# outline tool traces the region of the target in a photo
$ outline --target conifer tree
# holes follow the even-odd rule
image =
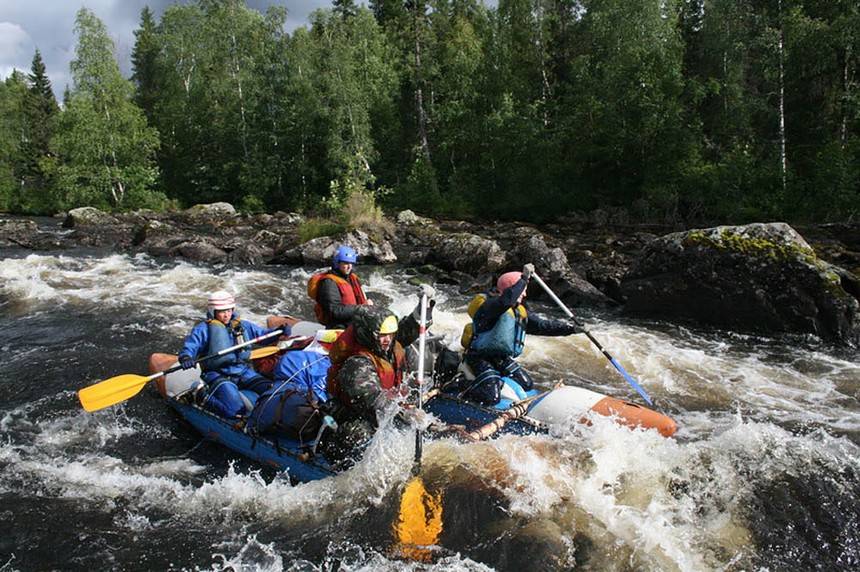
[[[156,24],[150,9],[147,5],[141,12],[139,28],[134,32],[135,42],[131,57],[132,65],[132,80],[136,87],[135,102],[145,113],[151,124],[154,113],[154,107],[158,97],[159,86],[158,82],[159,74],[157,67],[157,60],[160,48],[158,38]]]

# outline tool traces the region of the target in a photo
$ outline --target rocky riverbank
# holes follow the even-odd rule
[[[143,211],[112,215],[87,207],[71,211],[64,219],[0,218],[0,248],[48,251],[84,248],[107,248],[130,253],[144,252],[156,257],[178,257],[200,263],[256,266],[270,264],[324,266],[338,243],[347,241],[358,249],[366,263],[398,264],[417,268],[435,280],[455,284],[464,292],[485,290],[495,274],[531,262],[565,302],[571,305],[621,306],[622,310],[639,316],[685,321],[759,333],[810,333],[829,341],[852,344],[860,340],[860,225],[838,224],[793,228],[779,223],[710,229],[682,230],[665,226],[628,224],[622,218],[600,210],[587,216],[571,216],[552,224],[495,223],[483,224],[422,218],[407,210],[397,214],[389,227],[367,232],[356,230],[344,236],[321,237],[300,244],[299,227],[305,219],[297,213],[238,214],[230,204],[216,203],[167,214]]]

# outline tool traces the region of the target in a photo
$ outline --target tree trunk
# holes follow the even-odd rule
[[[784,85],[785,81],[784,74],[784,26],[782,12],[782,0],[778,1],[778,11],[780,20],[779,39],[778,44],[779,66],[779,133],[781,182],[783,193],[786,189],[787,171],[786,137],[785,126],[785,104]]]
[[[421,53],[420,26],[418,13],[419,7],[415,6],[413,14],[414,38],[414,56],[416,89],[415,96],[417,120],[418,120],[419,140],[422,152],[428,164],[431,163],[431,155],[427,131],[427,126],[428,120],[424,104]],[[418,4],[423,8],[422,4]]]

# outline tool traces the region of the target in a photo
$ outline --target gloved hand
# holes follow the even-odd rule
[[[433,301],[436,293],[435,288],[428,284],[420,284],[418,290],[418,294],[419,298],[422,296],[426,296],[429,303]]]
[[[565,321],[570,329],[570,335],[575,334],[580,334],[585,332],[584,326],[575,321],[573,318],[571,318]]]
[[[191,356],[187,355],[179,356],[179,362],[183,370],[191,369],[195,367],[195,361]]]
[[[535,271],[535,267],[532,263],[528,263],[524,265],[522,272],[522,277],[528,282]]]
[[[401,409],[400,415],[403,420],[418,427],[426,427],[430,421],[430,417],[423,409],[419,409],[412,407]]]
[[[432,321],[432,310],[436,302],[434,297],[436,292],[434,288],[428,284],[422,284],[418,286],[418,295],[420,299],[423,295],[427,297],[427,309],[426,318],[428,323]],[[421,308],[421,301],[419,298],[419,302],[416,306],[413,312],[413,316],[416,321],[420,320]]]

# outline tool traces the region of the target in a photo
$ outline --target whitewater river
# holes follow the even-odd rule
[[[325,481],[297,485],[200,438],[149,389],[123,404],[90,415],[79,407],[76,390],[120,373],[146,374],[147,355],[156,351],[176,352],[202,311],[207,291],[226,288],[236,292],[245,317],[262,323],[268,314],[313,315],[304,290],[312,269],[281,267],[258,270],[226,269],[106,253],[42,255],[6,252],[0,260],[0,351],[0,570],[544,570],[857,570],[860,566],[860,379],[858,352],[831,349],[806,338],[772,340],[688,329],[586,311],[579,314],[595,335],[680,425],[676,438],[664,439],[653,431],[633,431],[599,418],[590,426],[574,424],[550,436],[508,437],[467,446],[450,439],[425,444],[423,481],[443,506],[438,546],[422,563],[402,558],[393,530],[413,457],[414,433],[389,427],[378,434],[363,461],[351,470]],[[557,380],[637,402],[637,396],[583,335],[564,338],[529,338],[522,362],[547,385]],[[403,316],[417,300],[401,269],[361,268],[371,297]],[[433,329],[455,345],[466,316],[468,298],[442,286]]]

